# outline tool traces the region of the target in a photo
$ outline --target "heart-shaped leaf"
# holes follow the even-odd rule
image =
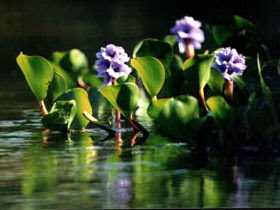
[[[150,56],[154,57],[160,60],[163,64],[167,66],[172,62],[173,56],[174,54],[171,46],[167,43],[166,42],[155,39],[145,39],[141,41],[135,46],[133,54],[133,58],[139,57],[143,57]]]
[[[147,112],[150,117],[154,119],[157,119],[159,115],[167,101],[171,100],[169,99],[171,98],[162,98],[164,99],[160,99],[156,100],[152,99],[148,107]]]
[[[61,95],[65,92],[66,92],[68,88],[67,89],[67,84],[65,80],[62,75],[56,72],[54,72],[53,79],[49,87],[48,93],[48,97],[50,97],[51,101],[55,100]]]
[[[136,70],[139,74],[143,82],[144,86],[148,93],[152,96],[156,96],[159,92],[163,85],[165,80],[165,69],[162,63],[157,59],[153,57],[141,57],[137,58],[131,59],[131,63],[132,67],[136,69]]]
[[[92,108],[90,104],[87,92],[84,89],[80,88],[73,88],[75,89],[71,89],[62,95],[56,100],[59,101],[64,101],[75,100],[76,102],[77,112],[73,121],[71,124],[70,128],[75,129],[81,129],[85,127],[88,123],[89,121],[83,116],[83,112],[86,111],[91,115],[92,115]]]
[[[212,95],[222,95],[223,91],[224,83],[224,79],[221,73],[215,68],[211,68],[211,72],[210,77],[207,83],[212,93]]]
[[[211,66],[214,58],[213,55],[198,55],[196,56],[188,59],[183,65],[184,75],[191,89],[193,89],[193,87],[196,91],[200,90],[204,90],[203,89],[207,83],[210,77],[211,70]]]
[[[57,101],[53,106],[49,113],[42,119],[42,124],[47,128],[54,130],[64,131],[70,128],[71,123],[72,123],[77,111],[76,102],[75,100],[71,100],[69,101]]]
[[[111,103],[113,107],[119,111],[128,119],[131,115],[136,109],[138,105],[139,94],[139,90],[136,84],[128,82],[129,83],[125,83],[118,85],[112,85],[114,86],[106,85],[104,86],[99,89],[100,93]]]
[[[18,64],[22,71],[29,86],[34,94],[38,100],[43,100],[46,98],[48,89],[51,82],[53,78],[53,70],[52,66],[49,62],[49,61],[44,58],[40,56],[31,56],[25,55],[21,53],[16,59]]]
[[[219,96],[213,96],[215,97],[210,97],[206,102],[211,112],[214,119],[219,127],[223,130],[230,131],[228,130],[233,128],[233,118],[234,114],[233,109],[225,100],[223,97]]]
[[[160,112],[156,121],[160,126],[161,133],[171,136],[181,137],[186,138],[193,137],[196,133],[199,127],[199,108],[197,99],[191,96],[181,96],[169,99],[162,108],[161,112]]]

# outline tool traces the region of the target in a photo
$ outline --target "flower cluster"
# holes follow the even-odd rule
[[[193,17],[186,16],[181,19],[177,20],[175,26],[171,27],[171,32],[175,35],[177,40],[179,44],[179,49],[181,53],[185,52],[186,48],[186,42],[188,41],[193,45],[195,49],[199,49],[201,48],[201,44],[204,40],[204,32],[200,29],[201,25],[201,22],[193,19]]]
[[[104,79],[103,84],[107,84],[112,85],[113,81],[123,75],[127,75],[131,73],[131,69],[128,65],[124,64],[129,61],[130,58],[129,58],[127,54],[122,47],[116,46],[112,44],[108,44],[105,48],[103,46],[101,49],[96,55],[97,60],[96,60],[95,64],[97,69],[97,77],[103,77]]]
[[[233,76],[234,74],[238,75],[242,75],[244,70],[246,69],[245,61],[245,57],[241,54],[238,54],[236,50],[229,47],[225,48],[223,48],[216,52],[215,55],[215,61],[213,64],[213,66],[221,72],[224,78],[231,81],[233,80]]]

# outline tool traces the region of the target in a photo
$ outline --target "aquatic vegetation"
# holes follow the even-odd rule
[[[132,56],[128,55],[122,47],[111,44],[101,48],[96,55],[95,65],[90,68],[86,57],[80,50],[76,49],[64,52],[54,52],[50,60],[37,56],[28,56],[21,53],[18,57],[17,61],[32,91],[38,100],[43,117],[43,125],[48,128],[54,130],[68,131],[73,129],[78,130],[85,128],[89,121],[109,132],[113,132],[120,128],[120,114],[128,121],[134,131],[147,133],[144,125],[140,125],[134,118],[144,93],[149,99],[143,111],[153,120],[157,129],[162,135],[171,136],[176,141],[186,141],[195,145],[207,147],[212,146],[222,150],[233,150],[243,145],[252,144],[268,148],[278,142],[279,127],[279,76],[279,59],[265,56],[261,42],[251,42],[256,35],[253,23],[239,16],[235,16],[226,23],[207,27],[208,31],[203,31],[203,23],[185,15],[182,19],[177,20],[175,26],[171,27],[171,33],[161,40],[148,38],[140,41],[134,48]],[[107,105],[116,110],[114,114],[118,122],[114,129],[100,123],[96,117],[95,110],[99,110],[101,101],[108,101]],[[213,37],[213,42],[209,48],[202,46],[205,37]],[[43,102],[47,98],[52,106],[49,114]],[[179,52],[186,55],[177,54],[177,42],[179,46]],[[195,49],[200,51],[195,55]]]

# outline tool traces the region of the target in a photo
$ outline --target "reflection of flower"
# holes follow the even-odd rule
[[[201,48],[201,44],[204,40],[204,32],[200,29],[201,25],[201,22],[199,21],[194,20],[193,17],[185,16],[185,17],[179,20],[177,20],[175,26],[171,27],[171,32],[175,35],[179,44],[179,49],[181,53],[185,52],[186,48],[186,41],[188,41],[193,45],[195,49],[199,49]]]
[[[246,69],[245,61],[245,57],[242,55],[237,53],[236,49],[232,49],[229,47],[225,48],[223,48],[217,52],[215,54],[215,61],[213,65],[216,68],[220,71],[225,79],[232,81],[233,79],[233,74],[240,75],[242,75],[244,70]]]
[[[126,66],[125,62],[128,62],[130,58],[129,58],[127,54],[122,47],[116,46],[112,44],[108,44],[105,48],[102,47],[100,51],[96,55],[97,59],[95,63],[97,68],[97,73],[98,71],[97,77],[103,77],[104,79],[104,84],[108,84],[111,85],[114,80],[123,75],[126,75],[131,73],[131,69],[127,64]]]

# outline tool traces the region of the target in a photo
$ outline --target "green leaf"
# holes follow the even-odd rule
[[[235,29],[240,31],[241,30],[245,29],[254,28],[254,24],[250,21],[240,16],[236,15],[234,16],[233,17],[233,25]]]
[[[223,93],[224,81],[225,81],[221,73],[215,68],[211,68],[211,74],[209,79],[207,83],[207,84],[212,92],[213,94],[217,95],[221,95]]]
[[[133,58],[151,56],[156,58],[163,62],[163,64],[167,66],[172,62],[173,56],[174,54],[171,46],[167,43],[163,41],[160,41],[156,39],[145,39],[141,41],[135,46],[133,53]]]
[[[252,23],[244,18],[243,18],[239,16],[235,15],[228,21],[227,21],[222,25],[218,25],[213,27],[213,37],[216,42],[219,46],[221,46],[226,43],[227,43],[227,41],[234,37],[240,37],[240,32],[243,31],[243,36],[245,31],[249,31],[253,29],[254,27],[253,23]]]
[[[75,88],[68,91],[62,95],[56,100],[59,101],[64,101],[75,100],[76,102],[77,112],[73,121],[70,128],[75,129],[81,129],[85,127],[88,123],[89,121],[83,116],[83,112],[86,111],[91,115],[92,115],[92,108],[90,104],[87,92],[84,89],[80,88]]]
[[[70,128],[71,123],[72,123],[77,111],[76,101],[75,100],[72,100],[68,101],[57,101],[53,106],[49,113],[42,119],[42,123],[45,127],[49,129],[54,130],[64,131]]]
[[[277,115],[273,99],[270,89],[266,84],[264,79],[262,75],[262,70],[260,61],[259,56],[259,54],[257,54],[257,62],[258,72],[260,80],[261,87],[264,95],[273,114],[274,118],[274,122],[275,124],[277,120],[276,117]]]
[[[176,37],[173,35],[168,35],[164,37],[163,41],[167,43],[173,47],[177,42]]]
[[[89,70],[88,65],[88,61],[84,53],[77,49],[72,49],[69,51],[57,51],[52,54],[52,62],[55,69],[55,71],[59,72],[65,79],[69,88],[73,88],[77,87],[77,82],[78,78],[80,78],[85,75],[88,74]]]
[[[213,37],[216,42],[219,46],[222,46],[224,42],[234,35],[234,30],[226,26],[220,25],[218,26],[214,26],[213,29]]]
[[[136,83],[136,78],[135,77],[131,75],[125,75],[127,74],[124,75],[120,77],[116,80],[116,84],[122,84],[127,82]]]
[[[68,88],[73,88],[77,87],[76,81],[75,80],[70,73],[66,71],[58,65],[54,63],[52,64],[54,71],[55,72],[61,75],[65,80]]]
[[[157,59],[153,57],[141,57],[137,58],[131,59],[131,64],[133,68],[137,71],[141,78],[143,82],[144,86],[148,93],[152,96],[156,96],[159,92],[163,85],[165,80],[165,69],[162,63]]]
[[[211,112],[214,119],[219,127],[223,130],[230,131],[228,130],[233,129],[233,115],[234,117],[233,109],[225,100],[223,97],[219,96],[213,96],[215,97],[210,97],[206,102]]]
[[[106,85],[104,86],[99,89],[100,93],[111,103],[113,107],[119,111],[128,119],[131,115],[136,109],[138,105],[139,94],[139,90],[136,84],[128,82],[129,83],[125,83],[118,85],[112,85],[114,86]]]
[[[91,87],[98,88],[102,85],[102,80],[101,78],[97,78],[96,74],[93,70],[86,73],[86,74],[82,76],[82,78],[83,82]]]
[[[167,101],[171,100],[168,98],[162,98],[164,99],[160,99],[156,100],[152,99],[151,102],[148,107],[147,112],[150,117],[154,119],[157,119],[159,115]]]
[[[29,86],[34,94],[38,100],[43,100],[46,98],[48,89],[51,82],[53,78],[53,69],[51,64],[44,58],[40,56],[31,56],[25,55],[21,53],[16,59],[18,64],[22,71]]]
[[[48,95],[51,99],[51,101],[53,101],[55,100],[61,95],[65,92],[66,92],[68,88],[65,80],[62,75],[57,72],[54,72],[53,79],[49,87],[48,91]]]
[[[214,58],[213,55],[198,55],[185,61],[183,65],[184,75],[187,80],[187,84],[189,85],[185,86],[191,91],[195,90],[195,92],[202,91],[209,80],[211,72],[211,68],[212,62]]]
[[[162,108],[160,106],[161,111],[158,116],[156,120],[157,124],[159,124],[161,132],[166,135],[186,138],[193,137],[196,133],[199,127],[199,107],[197,99],[191,96],[180,96],[175,98],[171,98],[167,101],[163,101],[164,105]]]

